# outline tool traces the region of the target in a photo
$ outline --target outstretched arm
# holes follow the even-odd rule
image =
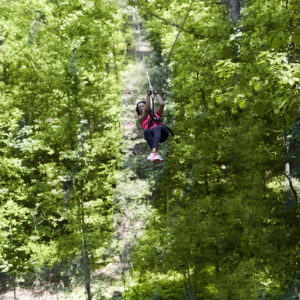
[[[152,93],[152,91],[150,90],[147,91],[146,102],[143,113],[138,117],[138,122],[142,125],[143,122],[147,117],[150,111],[150,97]]]
[[[160,116],[162,115],[164,107],[164,102],[162,98],[155,89],[154,91],[154,95],[156,95],[157,100],[159,104],[159,106],[156,111],[156,113]]]

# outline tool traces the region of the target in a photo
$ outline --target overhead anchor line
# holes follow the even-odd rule
[[[170,59],[176,44],[180,36],[181,32],[185,31],[184,30],[184,25],[186,22],[188,18],[190,12],[192,8],[193,0],[191,0],[189,6],[189,7],[186,13],[183,21],[181,25],[178,26],[179,29],[175,39],[169,52],[166,60],[163,64],[165,67],[165,69],[168,65],[170,61]],[[160,72],[160,74],[158,78],[157,82],[159,82],[162,74],[162,72]]]
[[[146,60],[145,59],[144,51],[142,51],[142,54],[143,62],[146,68],[146,74],[148,82],[149,89],[152,90],[154,90],[153,89],[150,78],[148,69]],[[140,23],[138,20],[138,27],[139,41],[140,46],[142,42],[141,36],[141,32]],[[154,98],[151,94],[150,101],[151,99],[151,106],[153,112],[154,110]],[[137,14],[137,21],[139,18],[139,16],[137,11],[135,9],[135,11]]]
[[[191,0],[189,6],[189,7],[186,13],[183,21],[181,25],[179,25],[175,23],[170,23],[173,25],[179,28],[178,32],[175,39],[169,52],[166,60],[164,64],[165,68],[166,68],[169,63],[170,59],[176,44],[178,40],[181,33],[182,32],[186,31],[184,28],[184,24],[185,24],[188,18],[190,12],[192,8],[193,0]],[[144,50],[142,53],[143,57],[143,61],[146,67],[146,74],[148,81],[149,89],[153,89],[151,82],[147,65],[147,64],[145,60]],[[138,28],[140,44],[141,44],[141,31],[140,26],[138,21]],[[151,97],[151,101],[153,112],[154,110],[154,99],[155,98]],[[157,82],[159,82],[162,73],[160,73]],[[158,17],[154,14],[150,13],[155,17]],[[160,19],[164,21],[165,21],[163,18],[159,17]]]

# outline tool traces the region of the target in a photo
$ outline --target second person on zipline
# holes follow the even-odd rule
[[[162,143],[166,141],[169,135],[167,127],[163,125],[163,123],[160,118],[163,112],[164,106],[164,102],[162,98],[155,89],[153,90],[148,90],[147,93],[146,101],[143,100],[138,102],[136,105],[136,110],[138,117],[138,121],[142,127],[144,131],[144,136],[147,142],[151,149],[151,153],[147,158],[147,160],[155,163],[159,163],[163,161],[162,157],[158,153],[158,149],[159,143]],[[150,104],[150,96],[153,94],[157,99],[159,106],[155,113],[151,111]]]

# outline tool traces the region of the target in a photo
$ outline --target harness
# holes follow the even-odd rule
[[[154,121],[158,122],[163,124],[163,126],[167,128],[167,129],[171,134],[173,137],[174,135],[173,131],[168,127],[169,126],[164,125],[162,119],[154,114],[156,113],[151,112],[155,110],[152,110],[149,114],[150,116],[148,123],[148,129],[151,129],[152,126]],[[153,101],[152,103],[154,103]]]

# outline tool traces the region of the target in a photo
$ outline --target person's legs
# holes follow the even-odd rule
[[[153,145],[152,149],[155,149],[155,151],[158,147],[158,145],[161,139],[161,132],[162,126],[156,126],[154,129]]]
[[[152,151],[153,147],[154,135],[154,130],[150,129],[146,129],[145,131],[144,129],[144,136],[147,142],[151,149]]]
[[[169,132],[165,126],[156,126],[154,129],[153,146],[154,149],[157,149],[159,143],[162,143],[166,141],[169,135]]]
[[[162,126],[161,131],[161,138],[159,142],[160,143],[162,143],[166,141],[169,135],[169,133],[168,129],[164,126]]]
[[[158,144],[163,142],[167,140],[169,133],[166,127],[164,126],[157,126],[154,128],[153,147],[152,152],[154,152],[154,156],[153,161],[156,162],[162,162],[163,160],[157,151],[158,147]]]
[[[148,129],[144,130],[144,136],[147,142],[151,149],[151,153],[148,157],[147,160],[159,162],[162,162],[163,160],[157,152],[158,147],[159,143],[162,143],[168,139],[169,133],[166,127],[164,126],[157,126],[153,129]]]

